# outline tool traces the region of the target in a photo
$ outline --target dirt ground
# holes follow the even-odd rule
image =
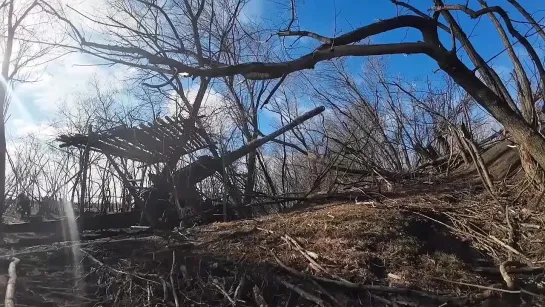
[[[494,201],[471,182],[449,182],[407,184],[406,190],[396,186],[398,198],[393,191],[379,200],[371,200],[362,195],[358,199],[338,201],[320,205],[310,204],[301,210],[250,220],[212,224],[200,227],[178,229],[172,232],[145,232],[100,239],[21,247],[14,242],[1,252],[19,258],[17,296],[18,306],[229,306],[435,306],[487,306],[540,305],[542,301],[545,252],[543,247],[545,214],[527,209],[536,196],[529,190],[513,202],[513,196]],[[0,289],[5,289],[6,275],[10,257],[3,257]],[[504,186],[504,195],[517,195],[525,186]],[[510,290],[502,276],[500,267],[505,268],[515,285]],[[506,224],[505,206],[509,209],[511,227]],[[172,283],[178,291],[175,299],[172,289]]]
[[[499,145],[483,155],[496,182],[496,197],[491,197],[472,173],[471,167],[453,172],[450,177],[407,180],[393,185],[391,190],[371,193],[363,186],[353,186],[330,198],[308,203],[291,212],[269,215],[261,218],[164,231],[135,230],[131,232],[87,233],[80,242],[46,243],[51,239],[30,234],[11,235],[0,251],[0,291],[5,291],[8,267],[15,256],[19,261],[16,294],[17,306],[333,306],[540,306],[545,305],[545,215],[543,195],[518,177],[510,165],[516,165],[516,155]]]

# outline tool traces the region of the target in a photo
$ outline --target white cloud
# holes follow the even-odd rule
[[[64,102],[69,102],[72,95],[80,92],[86,88],[91,80],[94,78],[101,84],[107,85],[111,88],[113,86],[121,86],[120,80],[124,79],[135,71],[124,67],[111,68],[103,66],[96,66],[96,61],[88,56],[77,53],[73,53],[57,61],[55,64],[48,67],[38,82],[23,84],[15,88],[15,94],[19,96],[21,103],[25,104],[30,98],[38,108],[43,112],[49,113],[54,112],[59,105]]]
[[[59,129],[56,128],[44,122],[40,123],[35,123],[26,121],[22,119],[16,119],[11,122],[12,129],[12,133],[11,137],[16,138],[24,137],[30,135],[34,136],[40,140],[47,141],[52,139],[59,135]]]
[[[8,135],[15,137],[30,133],[51,136],[51,130],[46,126],[45,122],[54,118],[58,109],[61,105],[70,107],[77,94],[86,93],[90,82],[93,78],[109,89],[119,89],[123,86],[121,81],[134,74],[135,70],[127,67],[119,66],[96,66],[100,62],[97,58],[79,53],[71,53],[60,58],[33,68],[25,73],[29,73],[29,79],[36,79],[36,82],[14,84],[14,90],[8,112]],[[85,29],[85,34],[96,38],[99,29],[88,20],[79,16],[76,10],[83,13],[101,14],[105,11],[107,0],[90,1],[80,0],[61,0],[57,5],[62,5],[62,9],[69,19],[73,21],[79,29]],[[40,19],[49,18],[51,22],[43,22],[40,31],[44,30],[37,39],[49,41],[59,41],[68,26],[45,13],[36,17]],[[66,51],[61,49],[55,49],[42,59],[44,63]],[[30,18],[24,21],[30,26],[38,22],[35,18]]]
[[[199,113],[199,115],[205,116],[203,122],[208,126],[211,133],[218,135],[224,135],[226,131],[231,131],[235,125],[233,118],[234,114],[230,112],[230,103],[226,101],[222,94],[217,92],[213,89],[209,88],[203,99]],[[180,113],[185,116],[188,115],[186,111],[178,112],[179,107],[176,105],[183,106],[182,99],[178,97],[178,102],[171,101],[168,106],[168,112],[173,115]],[[192,105],[195,101],[199,86],[199,84],[193,84],[189,89],[186,94],[188,100]]]
[[[52,131],[45,127],[45,122],[55,118],[57,111],[60,107],[70,107],[78,94],[84,94],[88,90],[89,82],[94,79],[110,89],[123,86],[121,81],[135,75],[137,69],[132,69],[125,66],[97,66],[100,60],[92,56],[79,53],[71,53],[41,68],[34,69],[40,73],[38,82],[21,84],[15,86],[13,99],[9,110],[10,118],[8,122],[9,134],[15,137],[30,133],[36,133],[51,136]],[[85,36],[94,40],[101,39],[99,28],[90,21],[80,16],[75,10],[85,14],[100,15],[107,14],[109,0],[88,1],[82,0],[61,0],[58,4],[63,5],[64,11],[68,18],[74,22],[78,28],[85,29]],[[209,123],[214,123],[213,132],[227,131],[233,125],[232,116],[225,113],[225,104],[221,95],[213,91],[209,91],[203,105],[201,114],[207,115]],[[249,2],[245,7],[241,15],[253,19],[263,14],[263,0],[255,0]],[[47,36],[56,35],[66,29],[66,25],[57,23]],[[193,102],[196,94],[196,87],[192,87],[188,95],[191,102]],[[175,105],[171,105],[168,111],[173,111]]]
[[[243,22],[251,22],[251,21],[255,22],[256,20],[260,20],[262,16],[265,12],[265,2],[262,0],[252,0],[254,1],[250,1],[245,5],[240,14],[242,23]]]
[[[52,139],[56,136],[54,129],[46,123],[56,119],[59,109],[75,107],[75,103],[81,95],[95,95],[94,91],[91,87],[91,81],[96,80],[100,87],[110,90],[121,90],[124,86],[123,82],[137,71],[131,68],[117,66],[117,67],[96,66],[96,61],[88,56],[75,53],[60,59],[46,69],[37,82],[17,85],[14,91],[14,96],[9,106],[8,137],[18,137],[29,134],[34,134],[43,140]]]

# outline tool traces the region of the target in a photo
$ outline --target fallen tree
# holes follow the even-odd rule
[[[147,196],[143,210],[154,213],[149,213],[152,219],[159,219],[170,204],[166,202],[162,202],[163,205],[159,205],[159,200],[170,199],[169,193],[176,195],[175,206],[177,207],[178,215],[177,221],[183,218],[181,207],[186,206],[197,206],[201,204],[195,202],[195,185],[218,172],[222,174],[224,169],[232,163],[250,153],[266,143],[287,132],[311,118],[323,112],[325,107],[318,107],[301,115],[285,126],[266,136],[256,139],[241,147],[218,158],[207,156],[202,156],[196,161],[181,169],[172,171],[166,166],[160,175],[156,177],[152,188]],[[151,224],[155,222],[148,219]],[[224,208],[224,214],[227,212]]]

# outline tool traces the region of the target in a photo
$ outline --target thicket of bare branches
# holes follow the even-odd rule
[[[219,157],[264,135],[271,127],[283,125],[315,105],[325,105],[329,111],[226,167],[224,172],[204,180],[198,187],[211,198],[229,202],[239,206],[261,201],[264,194],[273,199],[290,200],[321,190],[330,190],[354,176],[408,174],[430,164],[439,172],[448,171],[463,161],[468,164],[477,163],[467,139],[479,149],[502,124],[519,144],[525,170],[538,183],[545,141],[537,131],[544,76],[542,61],[528,42],[528,36],[545,38],[539,23],[516,2],[510,0],[510,7],[488,7],[484,0],[479,0],[480,8],[444,4],[436,0],[431,15],[402,2],[394,1],[406,14],[361,27],[333,38],[309,31],[296,30],[297,2],[290,2],[287,13],[292,17],[283,30],[273,33],[262,23],[248,20],[241,15],[248,1],[181,1],[113,0],[96,12],[83,11],[75,7],[41,1],[31,2],[28,11],[42,14],[66,28],[68,38],[61,44],[37,44],[44,53],[54,46],[68,52],[78,52],[93,56],[103,62],[132,68],[136,73],[124,84],[127,90],[111,89],[96,80],[90,84],[90,91],[81,94],[62,109],[57,125],[66,131],[86,133],[91,125],[95,132],[121,125],[134,126],[165,115],[184,115],[205,131],[208,148],[184,159],[176,155],[158,165],[139,165],[122,159],[117,161],[144,186],[150,174],[187,165],[203,154]],[[74,187],[84,179],[92,188],[86,190],[88,199],[126,199],[127,194],[109,162],[98,154],[90,153],[90,160],[93,170],[83,176],[78,170],[83,150],[56,152],[58,165],[71,159],[72,167],[66,174]],[[474,47],[461,25],[451,16],[454,9],[472,18],[488,18],[495,26],[515,69],[510,79],[503,80]],[[423,53],[436,61],[443,72],[437,72],[435,78],[410,80],[392,73],[386,58],[364,56]],[[422,35],[423,41],[408,43],[374,44],[369,37],[405,27]],[[298,40],[302,37],[316,41],[317,46],[306,55],[294,58],[289,54],[297,49]],[[29,170],[18,170],[20,179],[13,185],[14,175],[8,174],[8,188],[21,190],[31,178]],[[522,46],[533,64],[524,66],[513,48],[516,43]],[[512,14],[523,17],[530,32],[524,33],[521,25],[512,22]],[[69,199],[80,201],[79,188],[72,188]],[[9,10],[13,2],[7,1],[1,8]],[[347,61],[348,57],[362,58],[362,61]],[[20,42],[23,47],[33,40],[27,39]]]
[[[361,297],[387,305],[417,305],[416,301],[460,305],[492,299],[494,293],[507,292],[502,299],[539,299],[543,252],[535,245],[544,233],[541,217],[528,203],[541,205],[544,192],[534,199],[531,184],[542,190],[545,179],[545,72],[543,54],[544,24],[515,0],[493,7],[483,0],[454,5],[433,0],[434,7],[391,0],[399,14],[329,37],[299,24],[297,0],[281,1],[287,17],[280,25],[249,18],[244,11],[251,0],[106,0],[96,11],[47,0],[0,1],[0,48],[3,53],[0,88],[0,195],[0,213],[17,221],[16,196],[29,195],[36,216],[68,219],[43,223],[32,220],[10,228],[15,231],[75,223],[80,230],[116,228],[122,219],[150,224],[153,236],[71,246],[75,264],[91,270],[86,277],[52,282],[50,275],[57,253],[65,253],[65,243],[58,249],[40,250],[47,258],[24,259],[22,267],[37,266],[21,279],[49,294],[74,298],[81,282],[98,281],[87,285],[77,300],[114,305],[139,302],[166,304],[220,302],[233,305],[267,305],[266,300],[297,305],[303,299],[321,306],[342,306]],[[5,128],[9,103],[16,100],[11,90],[15,84],[33,80],[35,73],[63,54],[77,52],[97,66],[130,70],[125,79],[95,77],[59,104],[50,128],[62,137],[54,141],[39,134],[21,135],[6,141]],[[514,187],[491,174],[481,154],[506,136],[515,143],[528,181]],[[315,202],[350,199],[349,205],[333,205],[273,219],[181,229],[198,223],[247,218],[294,209],[308,201]],[[473,45],[468,19],[491,24],[504,48],[490,59]],[[405,56],[409,61],[414,54],[425,55],[438,69],[426,76],[408,77],[391,64],[392,56]],[[414,41],[382,43],[382,36],[404,29]],[[505,53],[513,69],[508,74],[492,67],[492,59]],[[490,198],[480,193],[468,177],[477,171]],[[241,252],[232,249],[243,241],[257,243]],[[114,133],[134,134],[137,145]],[[499,287],[490,276],[476,275],[479,271],[498,275]],[[131,149],[145,157],[137,161],[129,159]],[[497,146],[516,157],[503,141]],[[310,240],[302,244],[291,231]],[[56,35],[44,35],[43,28],[51,28]],[[61,149],[59,141],[76,140]],[[280,275],[271,265],[287,271]],[[17,259],[9,270],[15,274]],[[303,272],[295,264],[312,269]]]
[[[463,6],[445,5],[440,1],[435,1],[433,18],[415,8],[399,2],[393,2],[410,8],[409,14],[395,17],[362,27],[335,38],[330,38],[308,31],[295,31],[291,29],[292,20],[286,30],[276,33],[281,37],[308,37],[323,44],[308,54],[293,60],[286,61],[270,56],[270,52],[236,47],[237,43],[248,39],[259,39],[258,35],[240,23],[237,19],[244,2],[168,2],[160,6],[152,2],[140,1],[113,1],[108,17],[110,22],[98,22],[103,28],[104,40],[91,41],[60,11],[44,6],[53,15],[68,23],[79,46],[74,48],[114,63],[118,63],[142,69],[150,80],[159,78],[165,83],[152,85],[156,87],[171,85],[183,97],[183,83],[179,79],[184,73],[199,78],[199,91],[191,112],[197,112],[201,103],[200,99],[210,84],[211,78],[241,76],[247,80],[280,79],[291,73],[312,68],[320,62],[340,57],[394,54],[406,54],[423,53],[434,59],[442,69],[478,103],[511,132],[516,141],[522,144],[526,170],[531,173],[532,157],[538,163],[545,165],[541,157],[545,147],[545,141],[536,130],[535,102],[541,98],[540,85],[545,74],[542,63],[527,38],[516,29],[507,12],[501,7],[488,7],[484,0],[479,2],[483,9],[473,9]],[[452,16],[452,10],[462,11],[472,18],[488,16],[496,26],[501,39],[505,44],[514,66],[518,93],[514,98],[498,75],[486,62],[471,43],[461,26]],[[422,34],[423,42],[383,44],[356,44],[370,37],[399,28],[414,29]],[[512,44],[507,33],[524,47],[536,69],[521,67],[520,60],[512,51]],[[462,47],[458,52],[467,54],[478,73],[478,77],[467,64],[460,61],[457,54],[458,45]],[[538,34],[543,32],[533,19],[519,6],[515,6],[516,11],[520,11]],[[448,32],[455,43],[449,51],[441,38]],[[540,76],[535,84],[529,81],[529,75]],[[396,167],[400,168],[400,161],[396,161]],[[187,108],[188,101],[181,99]],[[93,20],[97,19],[93,16],[86,16]]]
[[[37,1],[23,1],[7,0],[0,3],[0,48],[2,56],[2,64],[0,74],[0,113],[1,117],[0,124],[0,195],[6,195],[6,139],[5,124],[8,118],[8,109],[10,104],[14,99],[12,91],[14,85],[37,80],[36,74],[47,63],[63,55],[68,51],[58,53],[53,52],[62,38],[53,36],[46,29],[51,27],[51,16],[47,15]],[[0,198],[0,213],[5,211],[4,198]],[[50,37],[49,42],[44,43],[43,37]]]

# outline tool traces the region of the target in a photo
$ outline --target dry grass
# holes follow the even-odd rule
[[[250,261],[260,263],[275,263],[271,253],[275,254],[286,264],[301,271],[310,270],[308,261],[282,239],[282,235],[288,235],[298,241],[307,250],[317,254],[320,262],[327,269],[328,273],[338,275],[356,283],[388,283],[388,273],[402,277],[394,282],[429,290],[439,290],[444,287],[435,281],[430,282],[430,277],[440,277],[455,280],[464,279],[468,282],[479,282],[480,278],[471,273],[468,262],[480,254],[461,238],[448,233],[444,227],[415,214],[408,210],[395,207],[397,202],[372,205],[359,205],[349,203],[326,205],[303,212],[291,213],[253,221],[216,224],[194,230],[192,235],[208,243],[201,244],[200,251],[227,258],[232,261]],[[316,274],[324,275],[323,271]]]
[[[172,232],[142,235],[137,239],[102,239],[86,243],[82,248],[96,260],[88,256],[80,263],[84,278],[75,283],[69,250],[64,247],[43,252],[44,247],[34,247],[18,251],[29,253],[20,255],[21,286],[17,293],[20,304],[32,306],[67,306],[76,301],[83,306],[118,306],[139,305],[174,306],[173,283],[180,306],[226,306],[235,301],[237,306],[255,306],[260,296],[271,306],[308,306],[411,305],[479,305],[497,298],[509,305],[538,305],[542,297],[528,294],[507,294],[501,291],[505,286],[498,266],[511,257],[516,267],[532,268],[533,272],[510,274],[516,284],[515,292],[521,290],[540,294],[543,274],[534,268],[542,266],[545,259],[545,214],[538,210],[531,211],[527,207],[538,197],[529,188],[516,202],[512,202],[524,184],[503,186],[504,195],[499,204],[477,190],[472,182],[449,182],[444,180],[434,185],[413,182],[395,187],[395,191],[378,202],[336,202],[308,207],[300,211],[269,216],[258,219],[215,224]],[[506,224],[505,207],[509,207],[511,227]]]

